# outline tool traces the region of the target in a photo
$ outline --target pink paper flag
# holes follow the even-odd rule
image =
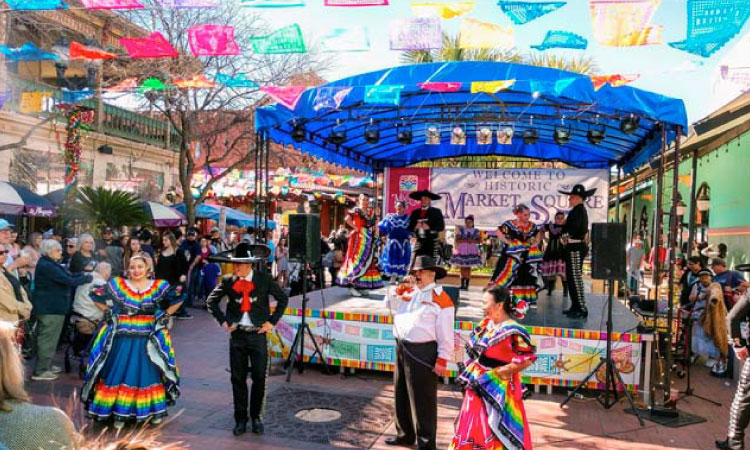
[[[233,26],[211,25],[201,25],[192,27],[188,29],[189,43],[191,50],[195,56],[216,56],[239,55],[241,51],[235,40]]]
[[[260,90],[274,99],[279,103],[291,110],[293,110],[304,92],[307,88],[307,86],[268,86],[264,87],[261,87]]]
[[[142,9],[145,7],[136,0],[81,0],[85,8],[96,10],[111,10],[118,9],[122,10],[133,9]]]
[[[164,37],[160,32],[155,32],[145,38],[123,38],[119,40],[120,44],[124,46],[129,55],[133,59],[161,58],[170,57],[177,57],[178,53],[174,48]]]
[[[218,6],[218,0],[158,0],[164,7],[177,8],[205,8]]]
[[[456,92],[460,90],[462,83],[460,82],[424,82],[416,84],[421,88],[427,90],[439,92]]]
[[[327,6],[342,6],[346,7],[369,6],[389,6],[389,0],[325,0],[324,5]]]

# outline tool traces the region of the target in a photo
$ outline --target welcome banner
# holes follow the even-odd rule
[[[406,200],[410,210],[416,208],[419,202],[408,198],[411,192],[426,189],[441,195],[441,199],[432,204],[441,209],[445,218],[446,225],[463,225],[466,216],[474,214],[476,227],[494,229],[503,222],[513,217],[512,208],[522,202],[531,209],[531,220],[539,224],[551,221],[557,211],[567,212],[569,208],[567,196],[557,191],[562,190],[568,191],[576,184],[583,184],[587,189],[596,188],[596,194],[586,200],[590,223],[607,221],[607,202],[608,174],[606,169],[464,169],[442,168],[386,168],[386,177],[384,209],[386,213],[395,212],[395,201]]]

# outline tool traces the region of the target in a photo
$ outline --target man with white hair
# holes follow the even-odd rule
[[[110,264],[106,262],[99,262],[91,273],[93,278],[91,282],[80,285],[76,288],[75,297],[73,303],[73,311],[83,317],[93,322],[97,322],[103,318],[103,311],[95,305],[89,294],[93,288],[105,285],[108,281],[112,272],[112,268]]]

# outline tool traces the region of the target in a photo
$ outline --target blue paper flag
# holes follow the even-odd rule
[[[577,78],[562,78],[554,81],[546,80],[529,80],[529,85],[532,92],[537,92],[542,95],[561,96],[564,92]]]
[[[52,53],[43,51],[37,47],[34,43],[29,42],[18,48],[10,48],[6,46],[0,46],[0,51],[7,60],[16,62],[19,61],[30,61],[53,60],[60,60],[59,56]]]
[[[316,95],[313,102],[313,108],[316,112],[321,109],[337,109],[345,98],[353,88],[351,87],[320,87],[316,89]]]
[[[688,0],[688,25],[686,41],[668,43],[674,48],[704,57],[709,57],[721,48],[739,33],[750,16],[750,3],[746,0]]]
[[[234,77],[219,73],[216,76],[216,81],[223,84],[227,87],[236,88],[256,88],[260,86],[253,81],[247,78],[245,74],[239,74]]]
[[[586,49],[588,44],[587,40],[581,36],[570,32],[556,30],[548,31],[542,43],[538,45],[533,45],[530,47],[542,51],[552,48]]]
[[[511,1],[500,0],[498,3],[504,13],[517,25],[525,24],[542,16],[555,11],[568,3],[564,1],[537,2]]]
[[[61,0],[5,0],[11,10],[28,10],[32,11],[53,10],[59,10],[68,9],[68,5]]]
[[[85,89],[87,90],[76,91],[62,90],[62,103],[78,103],[93,97],[95,92],[90,89]]]
[[[367,104],[381,104],[394,105],[398,106],[400,102],[400,94],[404,86],[402,85],[371,85],[366,87],[365,91],[364,102]]]

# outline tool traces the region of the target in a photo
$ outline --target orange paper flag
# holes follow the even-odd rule
[[[692,181],[692,176],[689,174],[685,175],[679,175],[679,182],[685,185],[686,186],[690,186]]]
[[[591,80],[594,86],[595,90],[599,90],[603,86],[608,83],[614,87],[619,87],[624,86],[636,80],[640,77],[640,74],[612,74],[610,75],[603,75],[591,76]]]
[[[77,42],[71,42],[69,48],[70,59],[96,60],[101,59],[113,59],[117,58],[117,55],[106,51],[87,47]]]
[[[200,74],[188,79],[177,79],[173,82],[178,88],[207,89],[213,89],[216,85],[215,83],[209,80],[204,75]]]

